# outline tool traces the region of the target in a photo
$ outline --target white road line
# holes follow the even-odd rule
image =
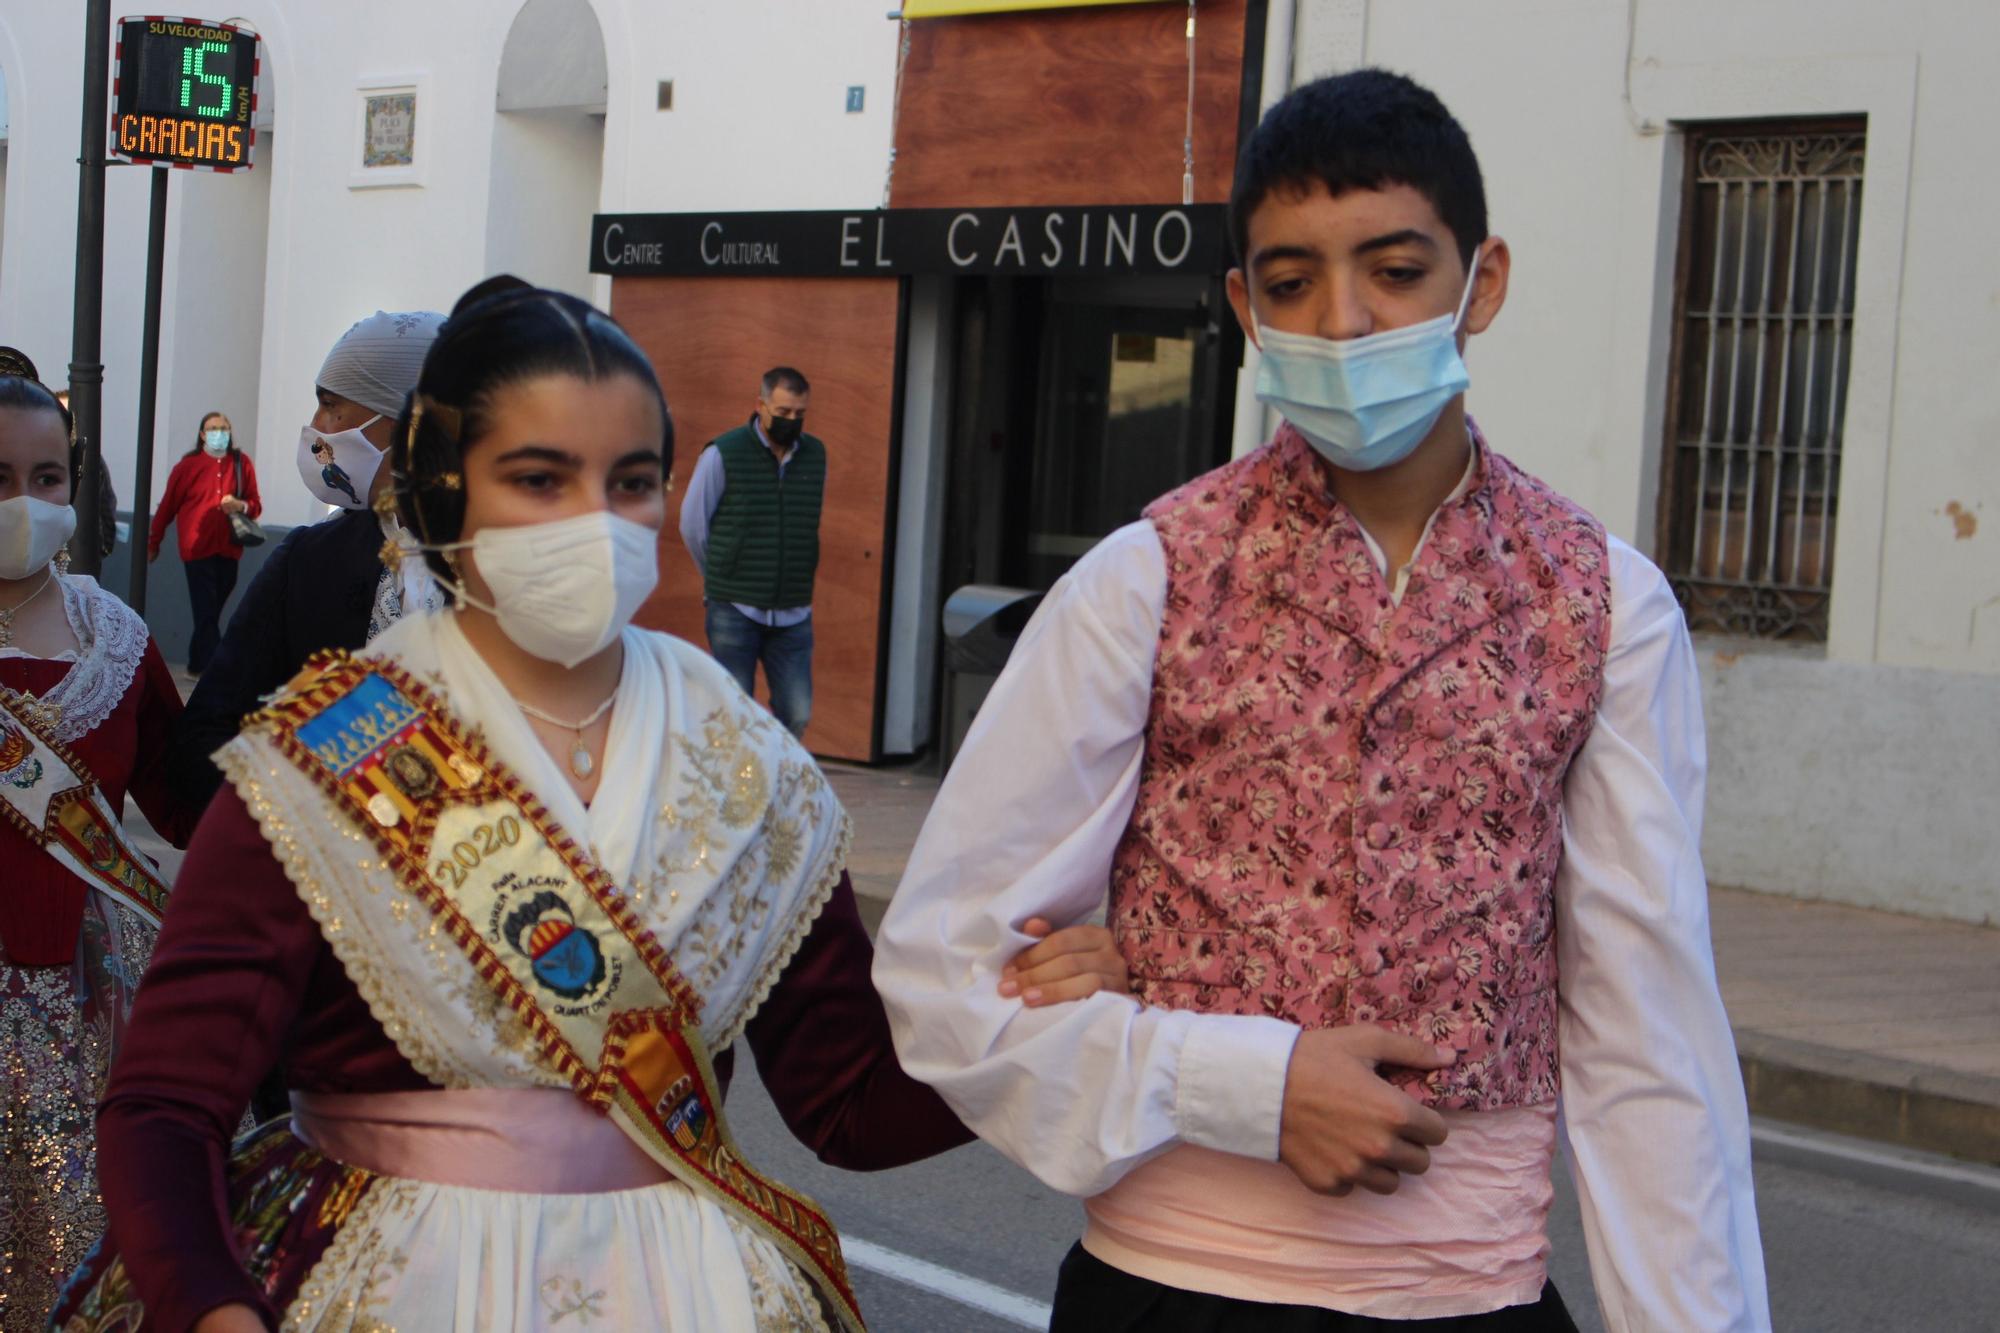
[[[1025,1328],[1047,1329],[1053,1312],[1050,1306],[957,1271],[849,1235],[842,1238],[841,1249],[849,1265],[885,1276],[902,1284],[924,1290]]]
[[[1768,1159],[1823,1171],[1832,1169],[1851,1178],[1892,1190],[1914,1191],[1987,1208],[2000,1208],[2000,1169],[1891,1145],[1880,1144],[1757,1118],[1750,1123],[1753,1153]]]

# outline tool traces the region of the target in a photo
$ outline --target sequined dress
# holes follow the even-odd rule
[[[153,930],[135,914],[91,889],[5,821],[0,819],[0,1333],[40,1330],[64,1278],[104,1230],[104,1213],[99,1202],[93,1116],[153,941]],[[95,776],[115,809],[130,795],[164,836],[178,844],[192,827],[192,814],[179,808],[162,773],[169,726],[182,705],[171,675],[140,618],[86,577],[63,578],[64,609],[81,648],[48,660],[0,647],[0,686],[57,708],[56,735]]]

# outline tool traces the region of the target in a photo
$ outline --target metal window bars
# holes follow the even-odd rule
[[[1739,635],[1824,641],[1826,634],[1844,408],[1848,382],[1865,135],[1859,124],[1776,132],[1767,127],[1707,127],[1690,131],[1662,491],[1663,563],[1695,628]]]

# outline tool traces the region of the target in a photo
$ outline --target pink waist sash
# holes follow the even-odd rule
[[[1181,1145],[1143,1164],[1104,1193],[1088,1200],[1084,1249],[1115,1268],[1177,1288],[1255,1301],[1313,1306],[1382,1319],[1442,1318],[1483,1313],[1538,1300],[1545,1277],[1556,1105],[1487,1112],[1447,1111],[1448,1141],[1434,1150],[1428,1174],[1404,1177],[1397,1194],[1382,1197],[1362,1190],[1337,1198],[1313,1194],[1283,1165]]]
[[[296,1135],[328,1158],[382,1175],[453,1186],[536,1194],[602,1193],[652,1186],[673,1178],[606,1116],[595,1113],[568,1090],[545,1088],[484,1088],[364,1094],[291,1093]]]

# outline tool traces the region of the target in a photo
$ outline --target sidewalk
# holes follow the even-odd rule
[[[1735,1032],[1752,1113],[1797,1124],[2000,1165],[2000,931],[1718,888],[1710,896],[1717,971]],[[937,782],[917,770],[828,766],[829,775],[857,825],[850,872],[872,928],[893,892]]]

